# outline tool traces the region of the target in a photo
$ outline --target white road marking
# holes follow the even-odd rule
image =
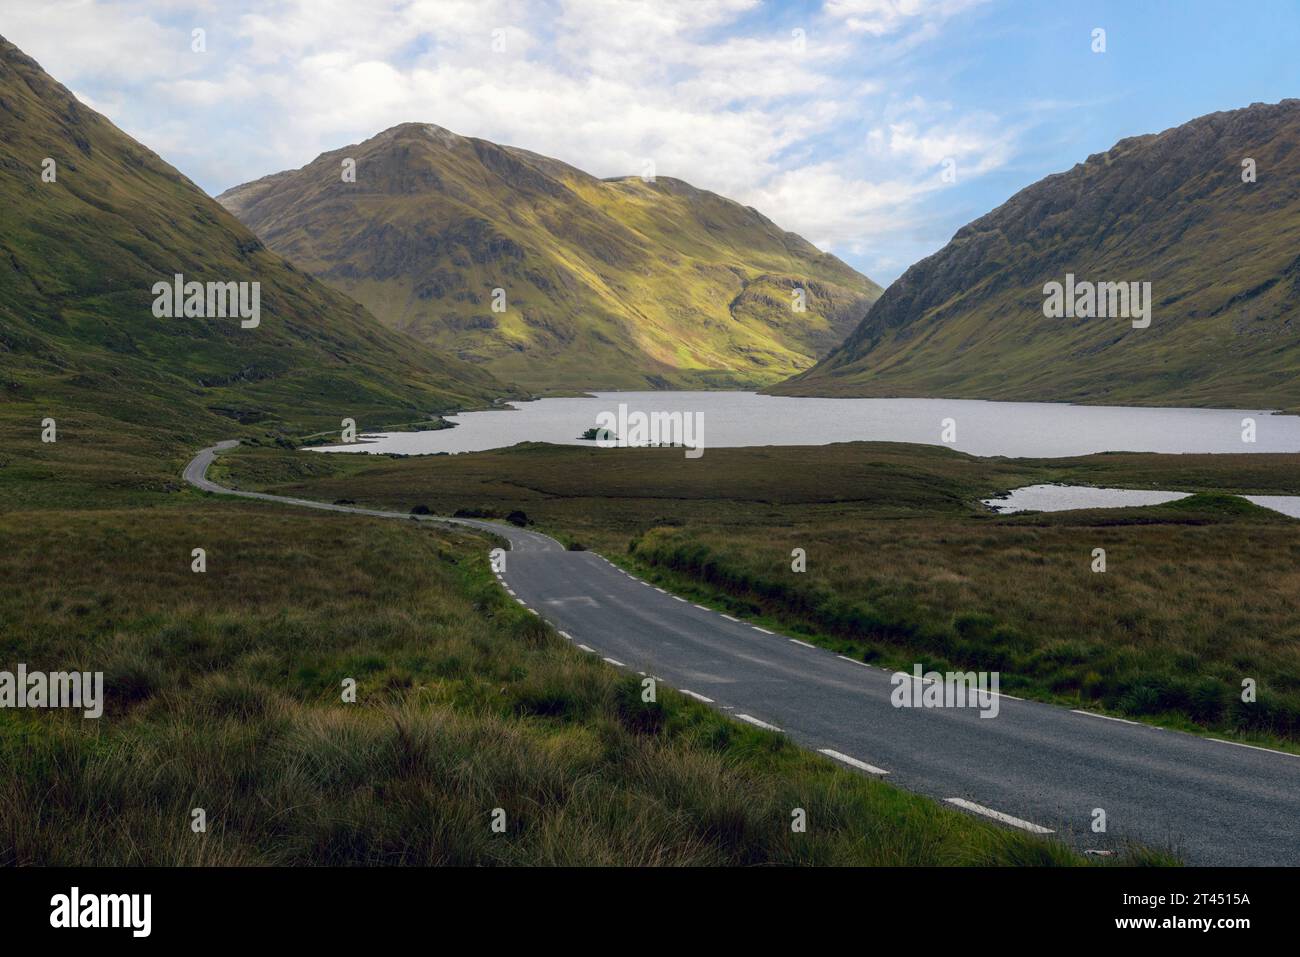
[[[1052,834],[1053,830],[974,803],[960,798],[947,798],[946,802],[1012,826],[1020,828],[1033,833],[1044,834]]]
[[[527,608],[526,610],[530,613],[536,616],[540,617],[539,613],[535,610],[531,608]]]
[[[507,586],[507,591],[511,596],[515,596],[516,593],[511,589]]]
[[[1071,709],[1071,713],[1089,716],[1130,725],[1139,725],[1139,722],[1080,709]]]
[[[762,628],[758,626],[750,626],[755,630],[770,635],[775,634],[767,629]]]
[[[837,751],[823,748],[819,749],[821,753],[858,769],[874,774],[884,775],[890,772],[866,763]]]
[[[796,644],[804,647],[809,648],[815,649],[817,647],[815,645],[796,639],[790,638],[789,641]]]
[[[938,682],[942,684],[942,680],[927,676],[918,677],[913,673],[894,671],[895,675],[905,675],[915,681],[919,681],[924,684],[929,684]],[[981,694],[985,694],[1012,700],[1023,701],[1024,699],[1009,695],[1004,693],[987,690],[980,690],[976,689],[971,693]],[[1096,715],[1100,717],[1106,717],[1103,715]],[[1080,711],[1079,713],[1089,713]]]
[[[872,666],[864,662],[842,655],[837,655],[840,659],[865,667],[872,667]]]
[[[679,689],[681,693],[705,703],[714,703],[712,699],[692,691],[685,689]]]
[[[678,596],[673,595],[673,599],[681,602],[685,602],[686,600]]]
[[[571,634],[559,629],[558,634],[559,634],[566,639],[572,641],[574,640]]]
[[[734,716],[739,719],[747,722],[764,729],[776,732],[781,732],[781,729],[777,727],[747,714],[738,713]]]
[[[618,667],[625,667],[624,663],[609,657],[605,657],[602,659],[606,662]]]
[[[720,613],[723,618],[733,622],[739,623],[739,620],[726,614]]]
[[[516,602],[522,606],[523,606],[527,607],[525,602],[523,600],[516,597]]]
[[[1293,753],[1232,741],[1224,739],[1210,738],[1209,740],[1221,743],[1277,754],[1294,758],[1300,757],[1300,755]]]
[[[592,653],[596,653],[594,648],[592,648],[584,644],[579,644],[576,646],[587,652]]]
[[[667,594],[666,590],[657,586],[654,586],[656,591],[660,592],[661,593]]]
[[[695,604],[692,606],[698,609],[708,611],[709,609],[704,606],[697,604]]]

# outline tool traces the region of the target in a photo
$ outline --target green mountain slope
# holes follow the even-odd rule
[[[1065,173],[1047,177],[959,231],[944,249],[915,265],[885,292],[842,346],[812,370],[771,390],[780,394],[944,397],[1296,409],[1300,402],[1300,99],[1205,116],[1163,133],[1126,139]],[[1153,305],[1150,328],[1135,328],[1125,318],[1045,318],[1043,286],[1064,281],[1068,271],[1078,280],[1150,282]],[[1254,159],[1257,182],[1243,182],[1244,159]]]
[[[297,430],[338,428],[341,417],[354,417],[362,428],[427,418],[432,413],[486,402],[506,389],[484,371],[386,329],[362,308],[287,263],[181,174],[84,105],[12,44],[0,38],[0,403],[8,419],[24,419],[22,435],[35,434],[44,415],[77,424],[107,442],[133,429],[144,445],[180,435],[230,435],[242,424]],[[260,282],[260,325],[243,329],[238,318],[155,318],[153,285],[179,274],[199,282]],[[53,182],[42,181],[46,157],[55,161]]]
[[[232,188],[218,199],[278,253],[356,299],[387,323],[531,388],[725,386],[770,383],[808,368],[846,335],[880,287],[750,208],[670,178],[600,180],[559,161],[422,124],[403,124],[361,143],[323,154],[309,165]],[[505,312],[493,311],[493,289],[505,290]],[[355,183],[343,181],[344,160],[356,161]],[[806,311],[793,309],[794,289],[804,289]]]

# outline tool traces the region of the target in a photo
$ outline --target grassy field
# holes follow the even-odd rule
[[[1300,455],[1105,455],[1049,460],[978,459],[945,449],[883,444],[849,444],[813,448],[717,449],[694,462],[671,450],[596,450],[537,446],[471,455],[399,459],[244,450],[218,463],[218,475],[243,486],[405,510],[419,503],[446,515],[461,509],[496,516],[520,508],[539,526],[633,566],[673,590],[885,665],[997,669],[1010,692],[1137,716],[1169,725],[1296,747],[1300,742],[1300,626],[1294,618],[1300,523],[1225,494],[1300,492]],[[978,499],[1031,482],[1071,482],[1185,490],[1201,494],[1161,507],[999,517],[980,508]],[[1106,549],[1107,572],[1091,571],[1094,548]],[[791,571],[794,548],[807,551],[807,572]],[[1257,682],[1257,701],[1241,701],[1242,680]]]
[[[274,506],[223,503],[190,491],[148,508],[11,511],[0,517],[1,626],[6,668],[104,670],[108,704],[103,718],[88,721],[75,712],[0,710],[0,862],[8,864],[975,864],[1082,864],[1062,845],[991,826],[844,770],[771,734],[734,723],[662,686],[655,704],[642,703],[639,682],[583,655],[505,598],[490,580],[484,537],[409,523],[294,512]],[[808,833],[791,833],[791,811],[808,811]],[[189,569],[194,546],[207,549],[207,572]],[[357,703],[341,701],[341,682],[357,680]],[[206,810],[206,833],[190,829],[194,808]],[[505,810],[505,833],[490,828],[494,808]],[[1165,860],[1141,851],[1134,861]]]

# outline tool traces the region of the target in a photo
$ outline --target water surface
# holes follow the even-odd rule
[[[1006,514],[1028,511],[1052,512],[1078,509],[1131,507],[1162,504],[1188,497],[1189,493],[1177,492],[1041,484],[1013,489],[1004,497],[983,500],[983,504],[996,511]],[[1300,519],[1300,496],[1245,495],[1241,497],[1257,505]]]
[[[1109,451],[1162,452],[1300,452],[1300,417],[1275,415],[1266,411],[1128,407],[938,399],[837,399],[764,396],[747,392],[665,392],[607,392],[581,398],[554,398],[515,403],[502,409],[449,416],[456,428],[428,432],[392,433],[367,436],[368,441],[319,449],[325,451],[419,454],[482,451],[530,441],[594,446],[578,438],[602,412],[616,412],[621,402],[634,411],[699,413],[705,448],[777,445],[817,445],[850,441],[889,441],[941,445],[979,456],[1062,457]],[[1242,419],[1255,419],[1257,441],[1242,442]],[[956,442],[943,442],[945,419],[954,420]]]
[[[1006,497],[983,500],[983,504],[998,512],[1011,513],[1026,511],[1059,511],[1076,509],[1136,507],[1162,504],[1188,497],[1189,493],[1042,484],[1018,488],[1009,492]]]

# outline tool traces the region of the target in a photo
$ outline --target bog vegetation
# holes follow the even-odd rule
[[[1300,523],[1227,493],[1293,494],[1300,455],[1107,455],[1055,460],[980,459],[943,449],[876,443],[858,443],[812,448],[715,449],[695,463],[663,450],[593,450],[537,446],[465,456],[401,460],[246,452],[225,464],[241,482],[330,500],[342,494],[370,504],[396,507],[416,496],[437,511],[471,506],[486,515],[523,507],[534,521],[654,576],[659,583],[751,618],[763,618],[859,658],[904,668],[999,670],[1005,691],[1161,721],[1175,726],[1294,744],[1300,731],[1300,628],[1294,617]],[[1190,491],[1191,498],[1156,507],[1007,516],[990,514],[978,500],[1009,488],[1037,482],[1063,482]],[[1095,547],[1107,550],[1107,572],[1091,571]],[[807,552],[807,572],[793,572],[791,551]],[[1256,700],[1242,701],[1244,680],[1255,682]]]

